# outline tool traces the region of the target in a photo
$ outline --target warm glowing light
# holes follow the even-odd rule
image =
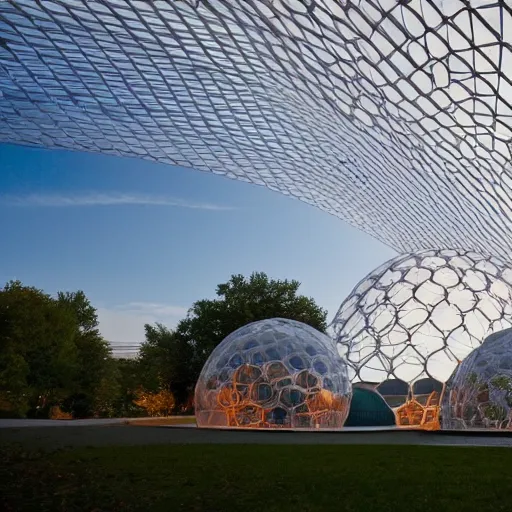
[[[398,427],[418,427],[427,430],[436,430],[440,429],[440,394],[434,390],[428,397],[425,404],[420,403],[416,398],[409,400],[403,405],[396,409],[395,413]]]
[[[213,351],[198,380],[195,396],[197,422],[199,426],[212,427],[251,428],[336,429],[342,427],[349,411],[351,394],[351,387],[343,359],[339,356],[333,343],[327,336],[302,323],[283,319],[272,319],[250,324],[232,333]]]

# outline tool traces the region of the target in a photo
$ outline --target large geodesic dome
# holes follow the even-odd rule
[[[426,377],[445,383],[457,365],[490,334],[510,326],[512,321],[512,267],[497,258],[483,256],[473,252],[454,250],[428,250],[400,256],[388,262],[370,274],[359,283],[343,303],[329,328],[342,355],[346,358],[351,378],[357,381],[382,382],[387,379],[396,379],[411,383]]]
[[[213,351],[200,374],[195,391],[195,413],[198,427],[261,428],[324,429],[342,428],[349,411],[351,391],[346,364],[338,354],[331,339],[308,325],[296,321],[278,318],[251,323],[237,330],[224,339]]]
[[[512,429],[512,328],[491,335],[460,364],[449,379],[442,406],[442,428],[447,429],[476,429],[481,428]]]

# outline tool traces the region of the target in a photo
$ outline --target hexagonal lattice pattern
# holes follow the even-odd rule
[[[448,382],[442,409],[442,424],[444,429],[458,429],[485,428],[508,429],[512,428],[512,329],[507,329],[489,336],[480,347],[476,348],[461,364],[456,370]]]
[[[372,390],[381,396],[394,413],[395,424],[400,427],[415,427],[431,430],[436,430],[440,428],[439,418],[440,408],[440,402],[443,395],[444,387],[442,383],[431,378],[423,378],[411,384],[401,380],[389,379],[378,384],[364,383],[356,383],[354,387],[361,387]],[[366,413],[371,415],[372,411]]]
[[[511,250],[512,187],[511,156],[512,126],[512,6],[506,1],[424,0],[187,0],[159,1],[117,0],[0,0],[0,141],[139,157],[214,172],[276,189],[332,212],[402,252],[433,247],[463,247],[508,258]]]
[[[512,319],[512,268],[496,258],[482,256],[472,252],[451,250],[430,250],[400,256],[388,262],[362,280],[343,303],[329,328],[336,340],[341,354],[346,355],[351,375],[355,380],[378,382],[393,378],[412,383],[423,377],[429,377],[445,383],[455,367],[491,333],[510,326]]]
[[[296,321],[281,319],[272,319],[255,322],[241,328],[226,337],[212,353],[205,365],[197,382],[195,394],[195,413],[198,426],[209,427],[262,428],[341,428],[348,414],[351,393],[346,364],[339,356],[333,343],[327,336],[307,325]]]

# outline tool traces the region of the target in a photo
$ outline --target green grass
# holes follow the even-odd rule
[[[512,452],[507,449],[397,446],[358,446],[166,445],[152,446],[93,448],[68,450],[52,453],[29,454],[11,451],[0,454],[0,509],[4,511],[115,511],[119,510],[236,512],[259,511],[273,512],[296,511],[427,512],[462,511],[509,511],[512,492]]]

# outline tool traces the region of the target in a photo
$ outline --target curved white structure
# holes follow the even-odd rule
[[[0,2],[0,141],[138,157],[213,172],[262,185],[292,195],[338,216],[402,252],[438,247],[460,247],[508,258],[512,247],[512,172],[510,167],[512,132],[512,8],[508,3],[485,0],[182,0],[145,2],[136,0],[5,0]]]

